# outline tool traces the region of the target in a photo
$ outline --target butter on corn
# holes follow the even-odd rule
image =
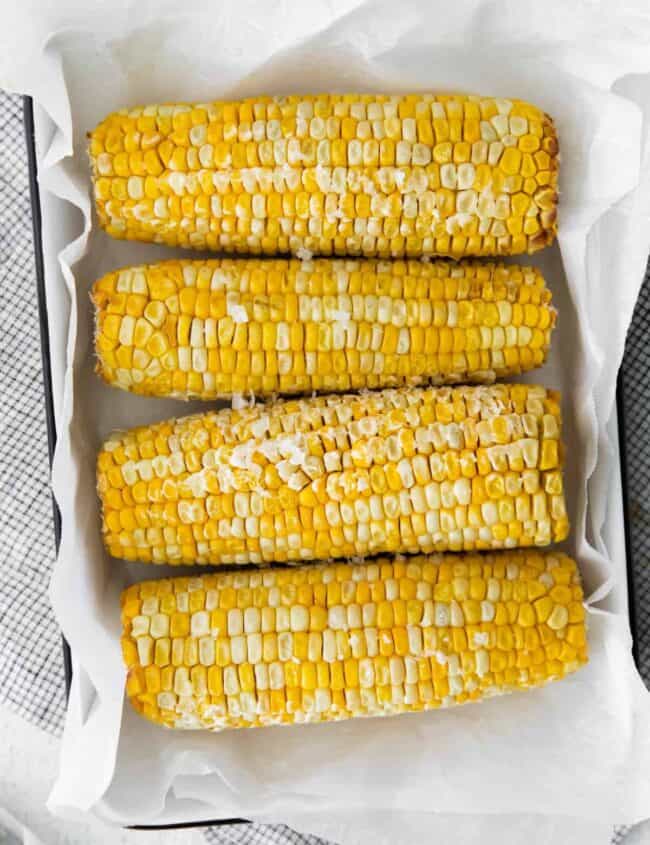
[[[416,388],[269,403],[243,409],[215,411],[114,434],[102,447],[97,464],[103,535],[107,550],[115,557],[154,563],[191,564],[272,563],[400,552],[466,551],[544,545],[564,539],[569,531],[563,491],[559,395],[540,386],[503,384],[490,387]]]
[[[91,132],[89,146],[97,211],[101,224],[111,236],[206,250],[258,254],[300,253],[396,257],[426,255],[509,255],[536,251],[553,241],[556,231],[558,144],[552,119],[534,106],[518,100],[473,96],[324,94],[315,96],[259,97],[241,101],[146,106],[112,113]]]
[[[169,261],[113,271],[95,283],[97,370],[108,383],[145,395],[208,399],[248,392],[259,394],[345,390],[425,383],[486,382],[525,371],[544,363],[555,319],[550,292],[537,269],[495,263],[346,260],[230,259],[205,261]]]
[[[400,560],[379,559],[365,564],[322,565],[282,570],[253,571],[145,582],[131,586],[122,594],[122,649],[127,671],[126,693],[137,712],[166,727],[210,730],[337,720],[362,716],[386,716],[456,705],[559,680],[588,662],[585,619],[579,575],[575,562],[561,553],[505,552],[487,555],[414,557]]]

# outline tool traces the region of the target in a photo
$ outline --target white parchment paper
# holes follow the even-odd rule
[[[57,273],[47,275],[52,333],[68,335],[60,394],[55,397],[59,438],[52,481],[63,519],[62,545],[52,584],[53,604],[76,661],[59,778],[49,802],[56,812],[92,810],[119,823],[146,823],[229,816],[287,819],[330,832],[333,818],[340,841],[396,843],[400,818],[412,843],[449,830],[449,814],[512,814],[514,826],[527,813],[589,820],[570,841],[591,843],[599,825],[650,817],[650,698],[633,666],[624,600],[625,561],[602,538],[622,533],[606,503],[617,456],[607,433],[623,345],[650,246],[650,9],[647,2],[527,0],[264,2],[112,2],[110,11],[76,0],[57,3],[1,0],[0,83],[33,95],[51,120],[52,133],[39,158],[42,189],[68,201],[60,219],[44,219],[46,237],[60,227],[76,233],[63,241]],[[567,549],[578,556],[590,602],[590,665],[571,679],[539,691],[436,714],[213,735],[162,731],[123,706],[123,672],[119,647],[118,593],[125,583],[165,572],[109,560],[101,549],[93,466],[99,442],[110,430],[189,411],[195,406],[128,396],[99,383],[93,373],[90,283],[109,268],[172,254],[156,246],[111,241],[92,224],[84,134],[112,109],[147,102],[327,90],[456,90],[530,99],[556,119],[562,151],[559,243],[531,259],[547,274],[560,314],[549,363],[531,379],[562,389],[568,459],[566,477],[573,531]],[[371,811],[385,813],[386,826],[370,825]]]

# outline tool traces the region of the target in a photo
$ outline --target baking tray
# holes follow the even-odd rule
[[[38,306],[41,340],[41,349],[49,460],[51,464],[56,442],[56,434],[51,373],[48,319],[42,245],[41,212],[34,130],[33,103],[31,97],[23,97],[24,124],[28,161]],[[639,669],[639,654],[637,622],[639,618],[635,571],[631,550],[628,492],[628,462],[626,449],[623,382],[619,372],[616,396],[620,465],[622,488],[629,618],[633,644],[633,655],[635,663]],[[163,830],[202,827],[231,824],[249,824],[249,820],[233,818],[159,825],[133,825],[131,829],[144,830]],[[66,640],[62,637],[66,693],[68,696],[72,679],[72,661],[70,647]],[[57,505],[53,498],[53,518],[56,549],[58,554],[61,531],[61,520]]]

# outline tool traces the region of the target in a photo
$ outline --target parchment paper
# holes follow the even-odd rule
[[[62,544],[52,583],[52,602],[76,661],[59,778],[49,802],[57,813],[91,809],[121,824],[236,816],[311,820],[319,830],[339,818],[339,835],[380,809],[392,822],[379,837],[377,825],[364,825],[350,842],[395,842],[394,825],[408,819],[409,842],[429,840],[437,825],[435,813],[556,815],[590,820],[596,825],[650,817],[650,698],[632,664],[628,621],[624,611],[625,561],[602,540],[622,533],[606,502],[618,455],[607,434],[624,340],[650,246],[650,11],[646,3],[533,1],[337,2],[112,2],[110,12],[73,0],[57,4],[4,1],[0,39],[0,84],[34,95],[55,128],[40,158],[42,188],[70,202],[62,219],[44,219],[45,233],[76,230],[59,256],[59,272],[48,277],[53,335],[68,332],[61,395],[55,396],[59,439],[52,480],[63,518]],[[389,719],[206,735],[162,731],[123,706],[123,671],[118,644],[118,593],[127,582],[165,572],[108,560],[101,548],[94,483],[94,454],[109,430],[191,411],[196,406],[129,396],[100,384],[93,374],[91,309],[87,293],[92,280],[112,267],[173,254],[153,246],[113,242],[91,225],[85,134],[110,110],[143,102],[312,91],[357,89],[362,91],[455,90],[528,98],[546,109],[557,121],[562,157],[559,243],[530,260],[546,272],[560,315],[550,362],[530,378],[562,389],[568,459],[566,477],[573,531],[567,549],[578,556],[590,602],[590,666],[570,679],[542,690],[440,713]],[[594,841],[577,833],[570,841]]]

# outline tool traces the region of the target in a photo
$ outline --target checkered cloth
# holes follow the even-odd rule
[[[24,145],[21,98],[0,92],[0,312],[2,316],[3,343],[0,348],[0,393],[4,398],[0,435],[0,668],[0,701],[43,729],[57,734],[62,728],[65,701],[64,680],[60,635],[47,600],[47,585],[54,554],[51,499],[48,488],[48,457],[44,407],[26,150]],[[646,492],[650,484],[650,355],[647,342],[647,327],[650,316],[650,273],[645,283],[630,332],[624,365],[625,405],[628,425],[629,479],[633,560],[638,561],[635,579],[638,607],[650,607],[650,570],[642,566],[642,553],[650,549],[650,520]],[[321,838],[297,833],[284,825],[220,825],[205,830],[206,841],[212,845],[328,845]],[[650,610],[637,614],[641,672],[650,680]],[[627,828],[616,829],[611,845],[623,845]]]
[[[623,398],[628,475],[627,484],[629,521],[629,534],[632,560],[638,564],[633,570],[634,601],[632,602],[637,624],[637,648],[643,677],[650,685],[650,601],[650,567],[642,564],[650,550],[650,506],[648,502],[648,490],[650,485],[650,263],[644,286],[637,304],[628,334],[623,368],[621,377]]]
[[[0,92],[0,309],[3,339],[0,348],[0,394],[3,398],[0,428],[0,536],[0,700],[25,717],[51,732],[61,731],[65,703],[61,641],[47,597],[49,574],[54,558],[51,500],[48,487],[48,452],[44,407],[27,163],[23,130],[21,98]]]
[[[206,841],[212,845],[329,845],[326,841],[317,837],[300,833],[284,825],[267,825],[252,823],[251,824],[229,825],[208,828],[205,833]]]

